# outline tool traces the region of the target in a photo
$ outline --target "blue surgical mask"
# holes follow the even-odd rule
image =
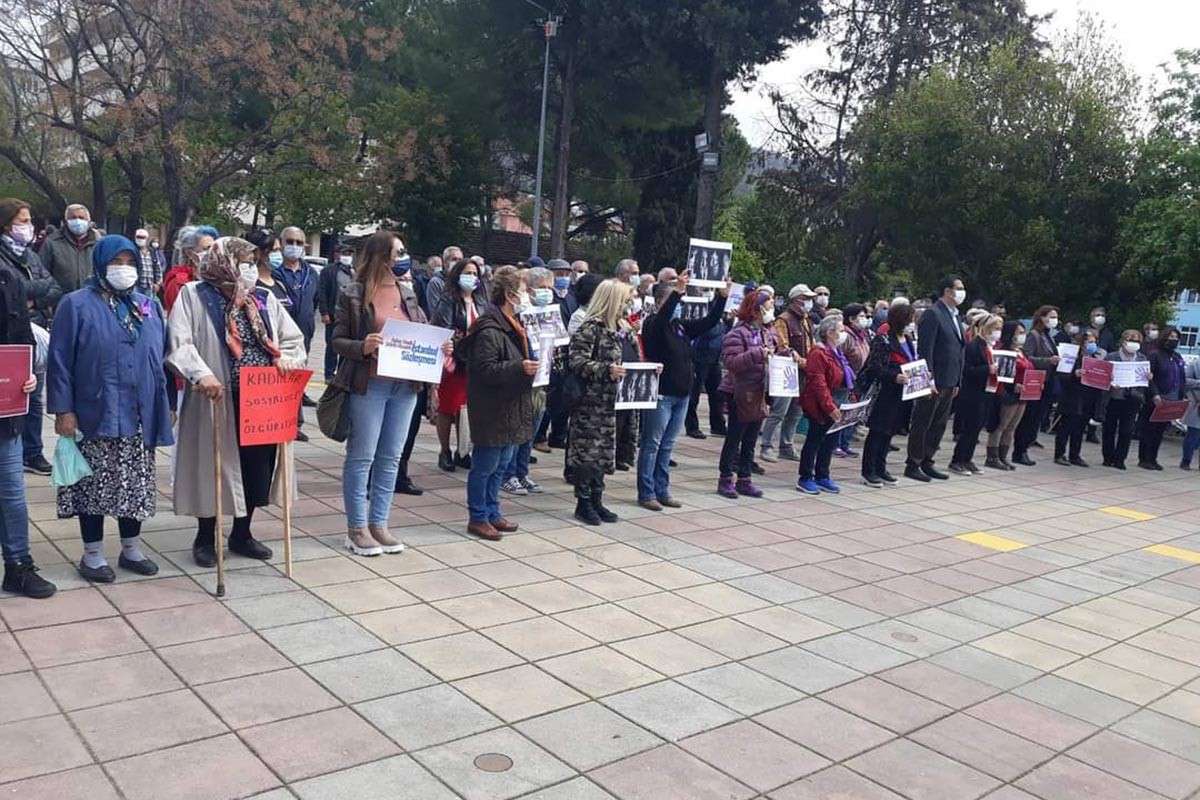
[[[268,256],[269,262],[273,267],[278,267],[282,265],[284,260],[282,252],[277,251],[271,251]]]
[[[478,280],[477,276],[469,274],[461,274],[458,280],[459,286],[463,291],[473,292],[478,285]]]
[[[400,277],[410,271],[411,267],[411,257],[406,255],[397,259],[393,264],[393,273],[396,277]]]
[[[67,227],[70,233],[77,237],[81,236],[89,230],[91,224],[88,220],[73,218],[66,221]]]
[[[283,254],[285,259],[291,261],[296,261],[301,259],[304,254],[304,250],[303,246],[297,245],[285,245],[283,249]]]
[[[571,284],[571,279],[568,277],[556,277],[554,280],[554,290],[560,293],[565,293],[569,288]]]
[[[1090,342],[1085,345],[1084,351],[1088,355],[1094,355],[1098,350],[1098,345],[1094,342]]]
[[[553,290],[546,288],[537,288],[533,290],[532,300],[534,306],[547,306],[553,301]]]
[[[628,282],[633,286],[638,286],[640,282],[640,275],[635,273],[631,273],[628,277]]]

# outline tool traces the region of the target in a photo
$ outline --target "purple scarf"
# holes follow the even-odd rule
[[[825,347],[828,351],[832,352],[842,369],[844,378],[844,385],[847,390],[853,390],[855,375],[845,355],[838,348]]]

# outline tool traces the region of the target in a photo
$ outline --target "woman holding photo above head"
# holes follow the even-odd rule
[[[442,297],[429,299],[432,309],[430,321],[433,325],[454,330],[453,341],[461,340],[487,306],[486,294],[481,283],[478,264],[468,259],[460,259],[450,268]],[[438,462],[439,469],[452,473],[456,467],[470,469],[470,455],[459,452],[451,456],[450,443],[451,427],[461,427],[460,417],[467,400],[467,377],[464,364],[455,357],[448,357],[439,387],[435,424],[440,447]]]
[[[92,253],[93,276],[84,287],[60,301],[48,353],[48,411],[56,415],[55,430],[60,437],[84,436],[78,447],[93,473],[73,485],[58,488],[58,517],[78,517],[84,552],[77,570],[89,582],[112,583],[116,576],[104,557],[103,541],[105,517],[117,517],[121,543],[118,567],[142,576],[156,575],[159,567],[140,550],[140,534],[143,521],[156,513],[155,447],[173,445],[172,424],[163,358],[166,347],[165,321],[156,300],[134,291],[139,273],[137,247],[125,237],[110,235],[99,239]]]
[[[1186,364],[1182,356],[1177,352],[1180,340],[1179,331],[1172,326],[1167,326],[1162,330],[1159,341],[1160,346],[1149,355],[1150,382],[1153,386],[1152,401],[1145,405],[1141,413],[1141,424],[1139,442],[1139,467],[1150,470],[1160,471],[1164,468],[1158,462],[1158,455],[1164,433],[1171,422],[1155,422],[1150,419],[1156,406],[1163,401],[1178,401],[1186,398],[1185,391],[1187,387]]]
[[[729,410],[729,419],[719,461],[720,477],[717,492],[723,497],[734,499],[740,496],[761,497],[763,492],[751,480],[754,449],[763,421],[767,415],[767,358],[777,350],[777,337],[771,326],[773,315],[771,296],[760,290],[747,292],[734,316],[738,324],[724,337],[721,359],[726,372],[719,389]]]
[[[1034,312],[1031,329],[1027,336],[1024,351],[1034,369],[1046,371],[1045,384],[1041,400],[1029,402],[1015,431],[1013,441],[1013,463],[1024,466],[1033,466],[1037,463],[1028,456],[1029,447],[1042,447],[1036,442],[1042,421],[1053,404],[1060,375],[1056,371],[1059,363],[1058,346],[1054,339],[1060,317],[1059,308],[1049,305],[1043,305]]]
[[[569,369],[582,381],[584,389],[581,399],[572,411],[569,428],[566,464],[574,483],[577,502],[574,517],[589,525],[617,522],[618,517],[603,505],[604,476],[615,471],[617,382],[627,373],[622,365],[621,325],[636,291],[634,287],[617,279],[608,279],[597,287],[587,307],[587,317],[572,337],[569,352]]]
[[[1151,380],[1148,387],[1113,387],[1100,398],[1100,413],[1103,420],[1102,433],[1103,466],[1124,471],[1137,418],[1144,404],[1152,403],[1157,393],[1155,381]],[[1122,333],[1115,350],[1105,356],[1105,360],[1117,362],[1149,362],[1145,355],[1141,352],[1142,336],[1139,330],[1129,329]],[[1081,349],[1080,356],[1081,363],[1085,354]]]
[[[830,466],[835,439],[827,435],[830,427],[841,420],[841,413],[833,393],[842,388],[853,389],[855,376],[840,348],[848,335],[844,328],[841,314],[830,311],[823,316],[815,331],[816,343],[808,355],[806,371],[807,379],[800,396],[800,403],[808,424],[808,432],[801,453],[797,490],[813,496],[822,492],[837,494],[841,488],[831,479]]]
[[[251,529],[254,509],[283,501],[283,489],[276,445],[241,446],[239,439],[241,368],[275,366],[283,375],[302,366],[306,359],[301,331],[273,294],[253,291],[244,278],[257,263],[257,249],[248,241],[233,237],[219,238],[199,264],[199,281],[182,287],[168,321],[169,353],[166,363],[192,387],[185,395],[179,412],[174,504],[174,514],[199,518],[192,550],[194,562],[202,568],[216,566],[216,515],[214,437],[220,437],[222,510],[234,516],[228,550],[253,559],[268,560],[273,552],[254,538]]]
[[[1033,369],[1032,363],[1022,352],[1028,338],[1023,323],[1014,320],[1004,323],[1001,331],[999,349],[1018,352],[1014,384],[1001,384],[998,388],[995,424],[990,428],[987,443],[987,456],[985,467],[1007,471],[1015,470],[1008,457],[1015,431],[1026,410],[1027,402],[1021,399],[1027,374]]]
[[[909,302],[891,304],[886,317],[887,333],[878,335],[872,340],[870,352],[861,378],[863,385],[878,385],[878,391],[867,421],[868,433],[863,452],[862,479],[864,484],[873,488],[897,484],[897,479],[888,472],[886,460],[897,424],[907,406],[902,399],[903,389],[909,378],[903,373],[902,366],[916,359],[914,311]]]
[[[1097,357],[1098,349],[1095,333],[1089,329],[1078,334],[1073,344],[1079,345],[1079,360],[1071,373],[1060,376],[1060,393],[1057,407],[1059,415],[1058,428],[1055,437],[1054,463],[1061,466],[1089,467],[1081,457],[1081,448],[1088,421],[1094,413],[1100,391],[1084,385],[1082,379],[1084,358]]]
[[[401,456],[419,394],[423,387],[420,383],[378,376],[378,352],[384,341],[382,331],[389,318],[421,324],[427,322],[411,286],[397,279],[392,268],[404,248],[401,239],[390,231],[377,231],[366,240],[361,267],[355,278],[340,294],[335,314],[333,345],[341,359],[333,384],[350,393],[345,410],[352,420],[348,437],[343,474],[343,496],[347,519],[346,548],[357,555],[366,556],[402,552],[405,546],[388,531],[388,524]]]
[[[951,472],[962,475],[982,474],[982,470],[973,462],[979,436],[991,412],[998,388],[997,369],[992,352],[1000,340],[1003,319],[985,312],[977,316],[970,339],[965,347],[962,383],[956,406],[960,429],[949,468]]]

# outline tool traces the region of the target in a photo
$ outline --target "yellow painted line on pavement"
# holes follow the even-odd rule
[[[1004,552],[1009,552],[1028,547],[1025,543],[984,532],[973,532],[967,534],[957,535],[957,539],[992,549]]]
[[[1101,512],[1137,521],[1147,521],[1156,519],[1156,515],[1117,506],[1100,507]]]
[[[1193,563],[1200,564],[1200,552],[1179,548],[1163,544],[1146,547],[1145,551]]]

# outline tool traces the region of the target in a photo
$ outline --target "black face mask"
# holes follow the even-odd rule
[[[1178,340],[1166,340],[1162,345],[1165,350],[1169,351],[1173,351],[1177,348],[1178,344]]]

